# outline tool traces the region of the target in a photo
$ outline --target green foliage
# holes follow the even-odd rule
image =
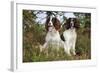
[[[63,48],[60,48],[60,49],[58,52],[55,48],[49,47],[48,50],[46,50],[42,52],[40,52],[40,45],[43,45],[45,41],[46,31],[44,27],[44,25],[40,24],[35,22],[36,17],[37,18],[35,13],[34,15],[34,11],[30,10],[23,10],[23,62],[33,62],[48,61],[52,61],[67,60],[78,60],[87,59],[91,59],[91,39],[90,35],[91,31],[90,27],[92,26],[90,26],[91,22],[91,15],[89,14],[75,13],[75,14],[79,19],[79,20],[82,25],[80,25],[80,29],[77,30],[77,34],[78,34],[77,38],[76,47],[76,51],[77,55],[75,56],[71,55],[73,56],[69,56],[65,53]],[[65,30],[63,29],[62,29],[61,33]],[[57,13],[61,14],[62,13],[56,12]],[[39,12],[39,13],[43,13],[41,12],[43,11]],[[49,15],[48,12],[47,14]],[[47,53],[48,51],[48,55]],[[65,20],[65,17],[64,18]]]
[[[44,36],[39,34],[41,33],[38,33],[41,31],[36,32],[38,34],[35,35],[36,37],[32,39],[29,39],[29,37],[26,38],[29,40],[26,44],[23,44],[24,48],[23,51],[24,49],[23,53],[24,52],[23,58],[23,62],[32,62],[47,61],[51,61],[66,60],[78,60],[87,59],[91,59],[91,42],[90,38],[88,34],[90,33],[86,32],[85,33],[86,29],[84,28],[82,29],[80,29],[77,31],[78,37],[77,36],[76,50],[77,55],[75,56],[69,56],[66,54],[65,53],[63,48],[59,48],[61,49],[58,51],[55,49],[51,47],[48,49],[48,56],[47,53],[45,51],[41,52],[40,51],[40,46],[39,48],[40,44],[39,42],[45,38],[40,36]],[[32,42],[31,44],[31,40],[35,40]],[[38,40],[40,37],[41,38],[41,39],[41,40]],[[45,41],[41,42],[43,43]],[[39,38],[38,39],[37,39],[35,38]],[[26,42],[25,40],[24,42]]]
[[[86,27],[90,28],[91,26],[91,14],[89,13],[74,13],[79,20],[80,22],[80,27],[85,27],[86,29]]]
[[[79,29],[77,33],[79,34],[77,38],[76,47],[76,53],[80,55],[84,54],[87,55],[88,58],[92,57],[90,56],[91,54],[91,38],[89,36],[90,32],[84,32],[88,29],[84,28],[80,28],[82,29]]]

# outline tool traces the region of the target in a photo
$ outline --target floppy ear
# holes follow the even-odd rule
[[[55,28],[55,29],[59,31],[61,26],[60,22],[56,17],[52,19],[53,24]]]
[[[77,29],[80,27],[79,20],[75,18],[74,19],[74,27]]]
[[[45,25],[45,28],[48,32],[48,24],[50,20],[50,17],[47,17]]]

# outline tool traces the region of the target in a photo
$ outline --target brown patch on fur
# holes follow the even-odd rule
[[[55,26],[55,29],[59,31],[61,26],[60,22],[55,16],[53,19],[52,17],[52,21],[54,28]],[[46,30],[48,31],[49,24],[48,26],[48,24],[50,20],[50,17],[47,17],[47,19],[45,25]]]
[[[56,17],[52,19],[53,24],[55,28],[55,29],[59,31],[61,26],[60,22]]]
[[[50,20],[50,17],[47,17],[45,25],[45,29],[48,31],[49,24],[48,26],[48,24]]]
[[[64,25],[66,29],[67,29],[71,28],[70,21],[71,23],[71,19],[73,19],[74,25],[74,26],[77,30],[79,27],[79,22],[77,18],[70,18],[68,19],[67,19],[65,24]]]

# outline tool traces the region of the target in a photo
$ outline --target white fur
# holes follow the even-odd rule
[[[57,31],[53,25],[52,21],[52,17],[50,17],[50,20],[48,24],[46,25],[50,25],[48,27],[48,31],[46,37],[45,38],[45,42],[43,46],[42,47],[41,49],[40,47],[40,51],[43,51],[43,49],[48,49],[50,47],[54,48],[52,49],[57,49],[57,51],[61,48],[67,49],[66,48],[65,43],[61,40],[60,35],[58,29]]]
[[[61,40],[60,36],[59,31],[57,31],[53,26],[48,28],[51,30],[48,31],[46,36],[44,45],[42,47],[41,51],[44,49],[48,49],[51,45],[54,49],[55,47],[58,51],[61,47],[62,48],[66,49],[65,43]]]
[[[68,55],[72,55],[71,54],[72,51],[73,55],[77,54],[75,52],[75,45],[77,36],[75,28],[71,28],[69,29],[64,31],[63,34],[63,35],[65,39],[66,48],[65,51]]]

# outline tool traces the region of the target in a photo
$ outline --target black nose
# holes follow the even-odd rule
[[[47,24],[50,25],[51,25],[51,23]]]
[[[51,27],[53,26],[52,23],[48,23],[48,26]]]

